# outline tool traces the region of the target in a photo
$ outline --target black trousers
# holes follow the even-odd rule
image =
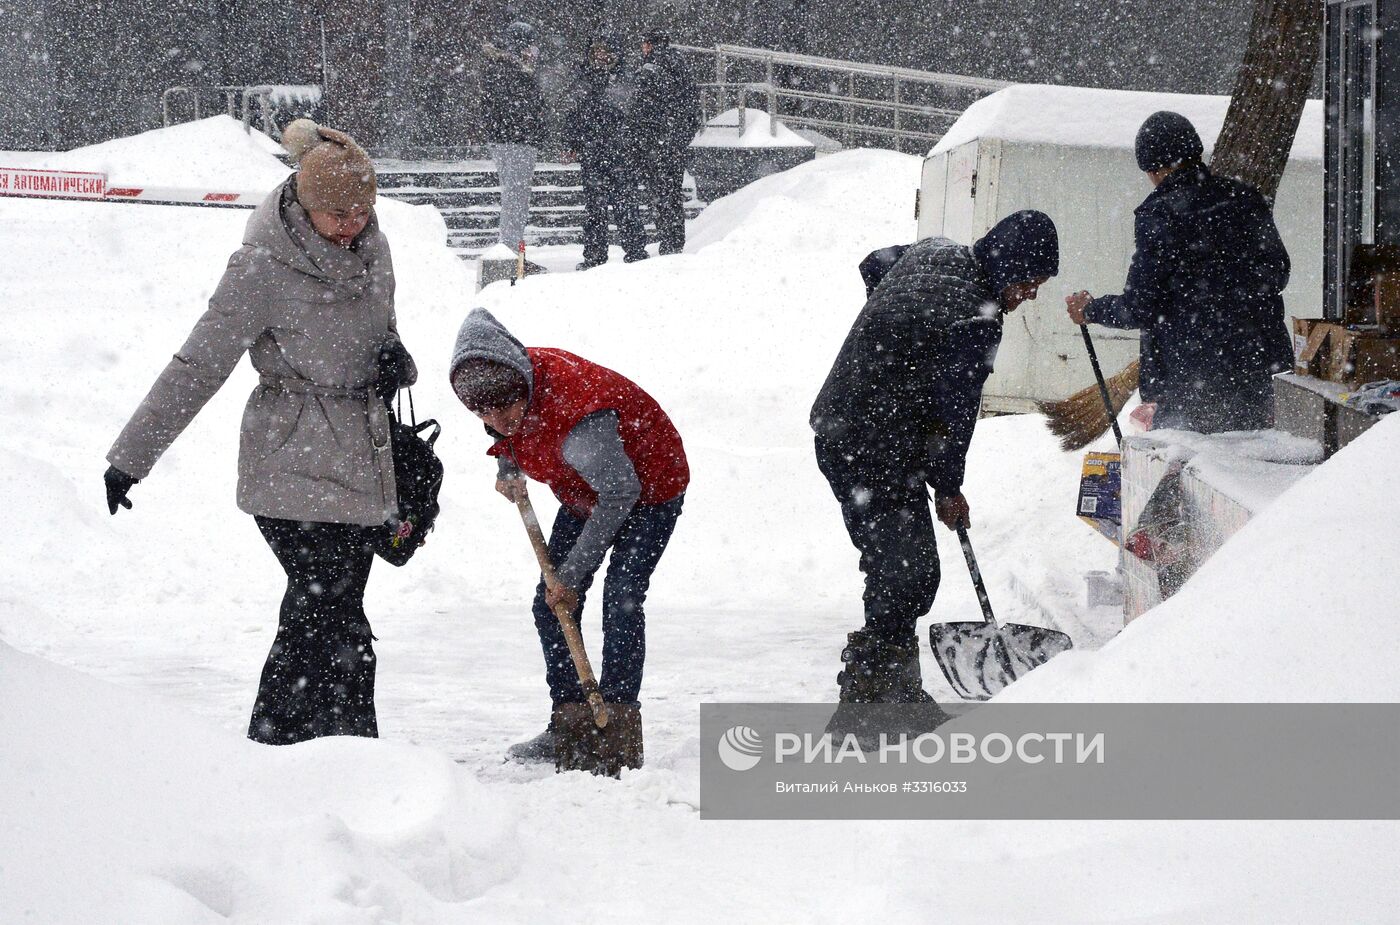
[[[595,156],[585,154],[579,163],[584,196],[585,214],[582,228],[584,260],[598,265],[608,260],[609,206],[618,229],[619,242],[628,258],[637,259],[646,258],[646,236],[640,212],[639,176],[630,159],[619,155]]]
[[[267,744],[288,744],[335,734],[378,737],[374,699],[375,661],[371,630],[363,609],[363,597],[374,555],[370,543],[370,528],[349,524],[302,522],[255,516],[259,529],[287,575],[287,586],[281,606],[277,633],[265,664],[249,727],[248,738]]]
[[[641,176],[647,199],[653,210],[654,220],[660,243],[659,252],[664,255],[682,252],[685,244],[685,221],[683,183],[685,166],[683,150],[659,149],[649,153],[641,167]]]
[[[869,447],[848,447],[816,437],[816,458],[838,501],[850,539],[860,553],[860,568],[865,576],[864,628],[892,642],[906,642],[915,636],[917,620],[931,609],[940,583],[940,566],[924,472],[920,466],[902,460],[898,454],[884,453]]]

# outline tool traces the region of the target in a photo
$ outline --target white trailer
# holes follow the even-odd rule
[[[918,237],[941,235],[968,245],[987,232],[998,220],[1020,209],[1034,208],[1048,213],[1057,224],[1061,251],[1060,274],[1040,290],[1039,298],[1008,317],[995,371],[984,390],[984,412],[1033,411],[1035,401],[1061,399],[1094,382],[1079,331],[1065,316],[1064,296],[1084,288],[1096,295],[1121,292],[1133,250],[1133,211],[1152,188],[1136,164],[1132,145],[1141,122],[1156,110],[1175,110],[1190,119],[1202,137],[1208,158],[1223,123],[1229,98],[1037,85],[1016,85],[976,101],[950,129],[924,161],[919,199]],[[1291,281],[1284,294],[1288,316],[1322,316],[1323,179],[1322,175],[1323,115],[1321,101],[1308,101],[1276,199],[1275,217],[1292,262]],[[1093,327],[1095,342],[1107,376],[1137,357],[1137,332]]]

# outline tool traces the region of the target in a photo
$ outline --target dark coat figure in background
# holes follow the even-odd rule
[[[700,128],[703,120],[698,89],[686,63],[679,53],[670,47],[668,34],[660,30],[651,30],[644,35],[642,46],[643,63],[637,74],[636,121],[642,182],[654,213],[661,255],[683,251],[685,240],[683,181],[686,150]]]
[[[915,622],[931,608],[939,585],[940,569],[929,506],[929,486],[934,490],[939,519],[950,527],[969,524],[970,509],[961,492],[966,455],[980,409],[981,393],[1001,338],[1004,315],[1036,296],[1039,285],[1058,272],[1058,239],[1054,223],[1043,213],[1028,210],[1009,215],[971,248],[940,237],[872,253],[860,266],[870,294],[836,359],[811,412],[818,464],[837,498],[866,581],[863,628],[849,634],[838,679],[841,703],[918,703],[932,700],[922,687]]]
[[[1186,429],[1204,433],[1267,428],[1273,424],[1272,375],[1292,367],[1292,352],[1281,293],[1289,280],[1290,262],[1265,198],[1251,186],[1212,174],[1201,161],[1203,146],[1192,124],[1177,113],[1159,112],[1146,119],[1137,137],[1137,160],[1156,187],[1135,212],[1135,251],[1123,294],[1092,298],[1086,291],[1067,297],[1071,320],[1141,330],[1141,389],[1143,402],[1156,402],[1153,427]]]
[[[546,137],[545,106],[535,66],[538,54],[533,26],[518,20],[509,25],[496,40],[483,46],[486,63],[482,73],[482,96],[481,111],[482,131],[496,166],[501,188],[499,241],[514,250],[523,239],[528,220],[530,194],[537,154]]]
[[[621,68],[621,44],[605,36],[594,40],[577,89],[582,92],[577,103],[564,118],[562,135],[564,146],[579,158],[585,202],[583,229],[584,261],[578,267],[585,270],[605,263],[608,258],[608,207],[612,209],[626,263],[646,259],[646,236],[640,213],[638,143],[633,116],[636,88],[634,79]]]

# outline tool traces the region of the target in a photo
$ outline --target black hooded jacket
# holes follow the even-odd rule
[[[573,88],[576,100],[563,119],[561,135],[564,145],[586,161],[631,164],[637,156],[638,142],[634,115],[636,92],[634,76],[619,65],[604,69],[588,65],[583,68]]]
[[[489,44],[482,49],[487,61],[482,73],[481,123],[484,140],[489,143],[520,144],[541,147],[546,135],[545,105],[537,76],[533,68],[518,56]]]
[[[637,89],[635,117],[639,142],[645,151],[663,154],[683,151],[695,137],[703,120],[699,91],[686,63],[678,51],[667,46],[660,46],[645,58],[636,75]]]
[[[1135,250],[1123,293],[1093,299],[1086,311],[1087,321],[1108,326],[1142,329],[1141,374],[1143,400],[1164,403],[1181,419],[1201,430],[1229,429],[1228,420],[1214,421],[1212,409],[1228,408],[1240,394],[1267,391],[1268,377],[1292,364],[1292,348],[1284,325],[1282,291],[1289,279],[1290,262],[1265,199],[1253,188],[1195,165],[1171,173],[1138,207],[1135,214]]]
[[[809,421],[818,437],[851,453],[873,481],[901,482],[917,470],[941,497],[957,494],[963,481],[966,454],[979,411],[983,384],[990,374],[1002,331],[1001,291],[1008,285],[1054,275],[1058,270],[1058,241],[1053,224],[1045,214],[1026,210],[1006,218],[970,249],[943,238],[927,238],[911,245],[874,252],[860,264],[870,294],[840,350],[813,407]]]

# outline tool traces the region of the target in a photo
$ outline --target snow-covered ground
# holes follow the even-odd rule
[[[677,921],[1228,922],[1389,922],[1400,899],[1400,827],[1392,823],[940,822],[701,823],[697,811],[700,701],[828,701],[845,632],[859,624],[859,575],[834,502],[812,459],[806,411],[864,295],[855,264],[871,248],[911,239],[906,207],[919,160],[888,152],[848,152],[767,178],[705,210],[685,254],[472,291],[472,271],[444,248],[442,222],[431,209],[383,202],[380,216],[395,250],[400,328],[423,373],[416,408],[443,421],[444,511],[430,542],[406,569],[376,565],[366,606],[378,638],[380,741],[326,740],[275,750],[241,738],[281,593],[280,572],[252,523],[233,506],[238,418],[254,377],[245,363],[114,519],[105,512],[100,477],[108,444],[199,313],[240,237],[247,212],[0,199],[0,277],[11,321],[0,391],[0,499],[11,518],[0,598],[0,918],[40,922],[445,923],[487,921]],[[1117,615],[1083,606],[1083,572],[1113,567],[1114,549],[1071,515],[1080,458],[1061,452],[1035,416],[984,419],[973,443],[967,486],[978,552],[1001,618],[1065,628],[1080,646],[1003,695],[1036,700],[1400,700],[1400,671],[1383,658],[1400,600],[1400,558],[1386,533],[1400,506],[1381,478],[1400,450],[1400,419],[1389,420],[1283,495],[1171,600],[1112,641]],[[645,706],[648,766],[616,782],[501,764],[504,746],[543,727],[548,704],[528,605],[536,570],[513,508],[494,494],[484,435],[449,392],[445,367],[459,319],[476,303],[490,307],[528,343],[570,348],[636,378],[670,411],[685,439],[695,477],[675,539],[652,585]],[[934,619],[964,619],[978,611],[954,544],[942,533],[945,568]],[[932,659],[925,659],[929,690],[947,695]],[[596,633],[596,601],[583,622]]]

